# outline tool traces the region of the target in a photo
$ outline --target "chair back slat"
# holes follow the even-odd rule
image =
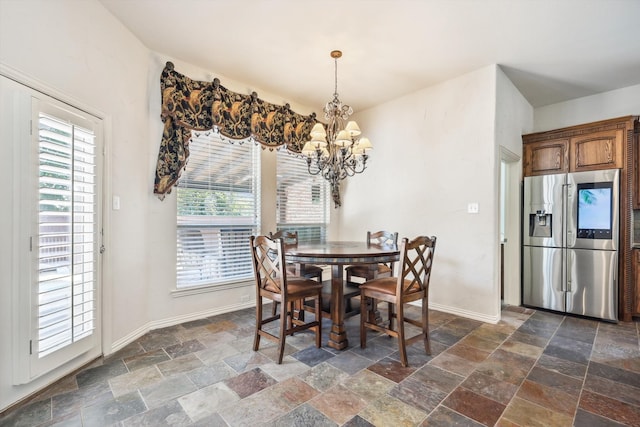
[[[398,233],[381,230],[382,231],[373,232],[367,231],[367,245],[374,245],[379,247],[383,247],[397,245],[398,241]],[[383,263],[391,269],[391,274],[393,274],[395,263],[393,262],[387,262]]]
[[[286,276],[284,254],[284,242],[280,239],[272,239],[266,236],[252,236],[250,238],[256,283],[260,284],[261,289],[276,293],[286,293]]]
[[[299,232],[295,231],[280,230],[274,233],[272,232],[269,233],[269,237],[274,240],[279,239],[283,240],[285,246],[294,246],[298,245],[298,233]]]
[[[398,232],[392,232],[387,231],[383,231],[373,232],[367,231],[367,243],[373,245],[386,246],[397,245],[398,237]]]
[[[402,239],[400,251],[400,260],[401,274],[398,275],[397,295],[401,297],[404,294],[412,292],[419,292],[423,291],[428,292],[428,289],[436,242],[436,236],[420,236],[410,241],[406,238]]]

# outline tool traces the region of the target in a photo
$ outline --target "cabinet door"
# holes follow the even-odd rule
[[[523,168],[524,176],[531,176],[563,173],[568,172],[568,152],[569,138],[545,141],[526,143],[523,147],[524,163]]]
[[[623,128],[591,133],[570,138],[570,155],[571,161],[570,172],[604,169],[623,168],[623,158],[624,136],[625,132]]]
[[[640,209],[640,133],[635,133],[633,137],[632,147],[633,155],[633,170],[632,185],[633,191],[632,195],[633,201],[633,209]]]

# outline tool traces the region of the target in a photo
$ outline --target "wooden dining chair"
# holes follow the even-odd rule
[[[358,277],[364,279],[365,281],[380,277],[391,277],[393,274],[394,262],[389,263],[379,263],[375,269],[371,269],[369,265],[355,265],[349,266],[345,269],[347,282],[352,282],[352,277]],[[374,245],[384,246],[388,245],[397,245],[398,233],[385,231],[372,232],[368,231],[367,234],[367,245]]]
[[[399,270],[397,277],[389,277],[370,280],[360,285],[361,295],[361,317],[360,327],[361,347],[366,349],[366,328],[375,330],[397,338],[398,342],[401,362],[404,367],[408,366],[406,346],[420,339],[424,341],[424,347],[427,354],[431,354],[429,338],[428,305],[428,292],[436,242],[436,237],[420,236],[410,241],[406,238],[402,239],[400,251]],[[370,320],[374,317],[364,315],[369,300],[386,301],[389,307],[389,322],[388,327]],[[413,301],[421,301],[422,307],[420,319],[409,318],[405,316],[404,305]],[[421,333],[409,338],[405,337],[405,322],[412,324],[421,328]],[[396,319],[398,324],[393,326]]]
[[[274,240],[266,236],[251,236],[250,240],[256,287],[256,326],[253,350],[258,351],[261,337],[278,342],[278,364],[282,363],[286,336],[309,329],[315,330],[316,347],[321,347],[322,304],[322,284],[313,280],[287,275],[286,268],[284,242],[281,238]],[[306,322],[293,317],[294,304],[299,302],[302,306],[305,300],[315,300],[314,309],[314,320]],[[265,299],[280,303],[282,308],[279,313],[263,319],[263,299]],[[262,326],[277,320],[279,321],[278,336],[266,330]]]
[[[322,282],[322,277],[323,269],[319,266],[308,264],[301,266],[300,270],[300,274],[297,274],[296,269],[296,263],[287,263],[287,270],[290,274],[317,280],[318,282]],[[297,231],[289,231],[281,230],[274,233],[270,232],[269,236],[273,239],[283,239],[285,245],[298,245],[298,235]]]
[[[316,280],[320,283],[322,283],[322,275],[323,271],[321,267],[315,265],[307,264],[299,266],[300,273],[297,272],[298,266],[294,263],[287,263],[286,270],[289,275],[307,278]],[[285,246],[292,245],[296,246],[298,243],[298,235],[297,231],[291,231],[281,230],[274,233],[270,231],[269,237],[274,240],[279,238],[283,240]],[[279,304],[275,301],[272,305],[272,314],[275,315]],[[296,307],[297,315],[303,317],[304,313],[302,311],[302,307]]]

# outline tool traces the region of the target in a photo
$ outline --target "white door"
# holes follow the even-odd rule
[[[103,129],[102,120],[86,112],[8,79],[0,77],[4,97],[13,97],[0,120],[1,124],[15,130],[2,135],[6,143],[12,146],[14,153],[12,199],[17,208],[11,220],[15,232],[12,244],[15,268],[12,277],[15,298],[13,306],[14,384],[23,384],[63,366],[65,371],[75,369],[101,354],[100,294],[101,264]]]

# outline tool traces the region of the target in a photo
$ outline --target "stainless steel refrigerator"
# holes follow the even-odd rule
[[[619,215],[619,169],[525,177],[523,205],[522,298],[523,305],[603,319],[617,322]]]

